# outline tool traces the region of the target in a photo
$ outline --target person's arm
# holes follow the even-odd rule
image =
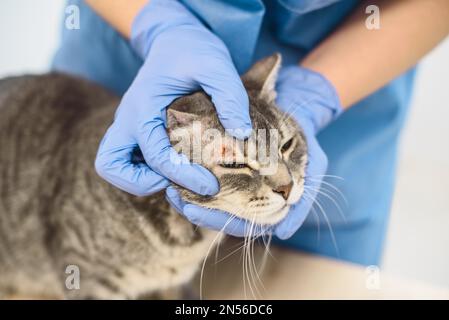
[[[116,0],[112,1],[108,0],[85,0],[88,5],[99,15],[104,19],[124,36],[128,39],[130,36],[132,23],[137,14],[149,0]]]
[[[415,64],[427,53],[439,43],[449,32],[449,0],[383,0],[379,1],[369,0],[361,4],[347,21],[316,48],[300,63],[303,67],[313,70],[324,75],[335,87],[339,95],[343,107],[346,108],[375,91]],[[365,21],[368,16],[365,12],[367,5],[377,5],[380,9],[380,30],[370,30],[365,26]]]

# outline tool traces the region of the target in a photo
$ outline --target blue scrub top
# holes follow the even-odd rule
[[[325,185],[323,191],[337,200],[345,218],[332,200],[322,194],[318,199],[329,220],[331,230],[317,205],[300,229],[291,239],[277,242],[291,247],[367,265],[379,264],[392,199],[397,157],[398,138],[408,108],[415,70],[412,69],[354,106],[319,134],[318,138],[329,159],[328,175],[339,177],[326,177],[325,182],[330,183],[342,192],[346,201],[331,187]],[[276,51],[282,52],[284,65],[297,63],[352,12],[359,1],[352,0],[180,0],[192,11],[216,34],[227,44],[238,71],[243,72],[255,61]],[[81,0],[69,0],[70,4],[78,5],[80,9],[80,30],[70,30],[63,28],[61,45],[54,58],[53,69],[82,76],[101,84],[122,95],[130,85],[142,63],[127,41],[98,16]]]

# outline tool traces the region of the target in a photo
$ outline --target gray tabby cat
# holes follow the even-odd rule
[[[159,293],[186,284],[198,270],[218,232],[195,227],[167,204],[163,192],[147,197],[135,197],[115,188],[98,177],[93,164],[99,142],[111,121],[119,99],[102,88],[86,81],[61,74],[50,74],[41,76],[28,76],[5,79],[0,82],[0,298],[14,295],[40,298],[44,297],[78,299],[136,298],[145,294]],[[277,53],[257,63],[242,77],[250,99],[250,113],[254,129],[277,129],[280,135],[279,158],[276,172],[272,175],[260,175],[261,165],[256,163],[218,163],[212,154],[201,159],[201,163],[217,177],[221,188],[217,195],[205,197],[177,187],[184,199],[195,204],[227,211],[237,216],[263,224],[275,224],[285,216],[291,204],[299,200],[303,191],[306,144],[300,129],[296,123],[276,108],[274,85],[281,58]],[[214,128],[224,133],[208,96],[201,91],[178,99],[167,110],[168,131],[175,133],[182,127],[188,135],[193,121],[201,121],[203,130]],[[77,266],[80,271],[80,289],[70,290],[66,288],[67,266]],[[230,150],[229,136],[223,140],[223,150]],[[207,148],[206,139],[201,146]],[[137,151],[134,159],[140,160]]]

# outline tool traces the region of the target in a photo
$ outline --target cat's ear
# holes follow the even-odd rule
[[[254,64],[242,77],[243,82],[247,90],[258,90],[260,93],[260,98],[264,99],[270,102],[274,101],[276,97],[275,85],[277,78],[278,73],[281,63],[281,56],[278,52],[259,61]]]
[[[191,124],[196,120],[199,120],[199,116],[192,113],[189,113],[184,111],[180,111],[173,108],[168,108],[167,111],[167,127],[173,129],[187,126]]]

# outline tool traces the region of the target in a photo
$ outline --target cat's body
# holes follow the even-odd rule
[[[136,298],[143,294],[155,292],[184,284],[194,275],[216,236],[216,232],[195,227],[168,205],[162,192],[148,197],[135,197],[117,189],[100,178],[95,172],[94,163],[99,142],[113,118],[119,99],[102,88],[86,81],[61,74],[51,74],[42,76],[26,76],[0,80],[0,298],[12,295],[59,298]],[[80,289],[73,289],[66,281],[74,272],[73,266],[80,270]],[[195,195],[184,194],[185,198],[194,201]]]
[[[32,76],[6,80],[0,83],[0,174],[0,295],[13,294],[32,296],[64,297],[65,293],[74,297],[116,298],[134,298],[141,294],[186,282],[195,272],[199,262],[203,259],[215,233],[196,228],[167,205],[162,193],[144,198],[134,197],[111,186],[97,175],[93,165],[99,141],[113,118],[118,99],[103,89],[85,81],[57,74],[42,76]],[[79,290],[66,290],[65,282],[71,271],[65,274],[66,268],[71,265],[79,266],[81,279]]]

